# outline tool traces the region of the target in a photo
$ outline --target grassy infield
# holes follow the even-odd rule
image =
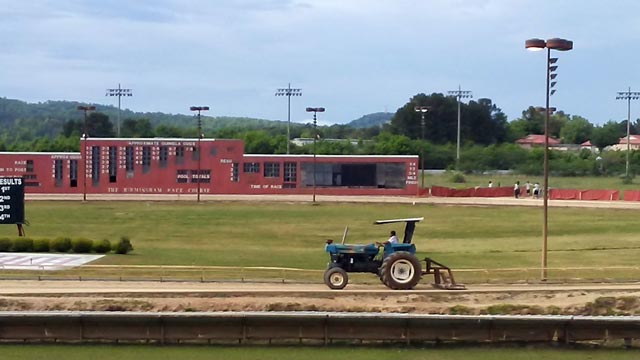
[[[173,360],[177,359],[202,360],[206,359],[245,360],[249,359],[264,360],[296,360],[300,359],[327,360],[362,360],[385,359],[410,360],[468,360],[472,359],[493,360],[536,360],[540,359],[551,360],[628,360],[637,359],[639,355],[638,351],[612,350],[579,350],[536,348],[463,348],[425,349],[405,349],[397,347],[386,348],[344,347],[323,348],[319,347],[211,347],[170,347],[148,346],[80,346],[5,345],[0,347],[2,360],[52,359],[79,360],[91,359],[96,360]]]
[[[520,181],[521,185],[528,181],[532,183],[539,182],[542,186],[543,182],[543,176],[526,176],[514,174],[508,175],[465,175],[466,183],[453,183],[449,177],[445,175],[427,175],[425,178],[425,186],[435,185],[456,188],[462,188],[480,186],[487,186],[490,179],[495,186],[512,186],[516,181]],[[640,189],[639,181],[637,178],[633,183],[627,184],[623,184],[620,178],[612,177],[550,177],[549,184],[550,188],[581,189],[599,189],[620,190],[621,194],[624,190],[636,190]]]
[[[122,235],[129,235],[135,247],[134,253],[126,256],[110,255],[102,260],[102,264],[280,266],[322,270],[327,260],[323,247],[325,238],[340,238],[345,225],[350,225],[350,243],[367,243],[383,239],[393,226],[371,226],[373,219],[424,216],[426,221],[418,225],[416,243],[421,255],[428,255],[456,268],[538,267],[540,255],[541,210],[532,208],[411,206],[401,205],[321,204],[317,206],[301,204],[228,203],[89,202],[85,203],[33,202],[27,204],[27,217],[31,224],[26,231],[30,237],[80,236],[95,239],[116,239]],[[208,358],[242,359],[347,358],[351,360],[385,358],[392,356],[404,359],[533,359],[541,356],[550,359],[637,359],[637,352],[556,350],[546,349],[500,349],[470,348],[421,350],[415,349],[381,348],[376,349],[266,348],[200,347],[182,348],[87,346],[60,347],[50,346],[0,346],[3,359],[53,358],[82,359],[88,358],[157,359],[184,357],[191,359]],[[635,265],[640,257],[640,246],[637,240],[637,215],[635,211],[621,210],[561,209],[551,208],[549,224],[549,265],[553,267]],[[0,237],[14,235],[16,228],[5,226],[0,229]],[[460,272],[457,278],[473,280],[473,274]],[[582,187],[615,188],[607,186],[593,186],[581,180]]]

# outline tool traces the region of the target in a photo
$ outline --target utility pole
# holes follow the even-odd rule
[[[202,154],[201,149],[202,129],[201,112],[210,110],[209,106],[191,106],[189,110],[197,112],[197,126],[198,130],[197,147],[198,154],[197,163],[197,202],[200,203],[201,184],[202,178],[201,171],[202,173],[201,166],[201,162]],[[192,175],[192,179],[194,178]]]
[[[87,187],[86,181],[87,175],[87,155],[86,142],[89,135],[88,132],[88,112],[97,110],[95,106],[77,106],[77,111],[83,111],[84,115],[83,131],[82,140],[82,148],[81,152],[83,159],[84,166],[83,173],[83,201],[86,201]],[[96,171],[93,168],[92,171]]]
[[[457,136],[456,159],[456,168],[458,167],[460,158],[460,153],[461,131],[461,98],[472,98],[472,92],[465,90],[461,90],[460,84],[458,90],[448,91],[448,95],[456,97],[457,101]]]
[[[286,153],[290,155],[290,114],[291,96],[302,96],[301,89],[292,89],[289,82],[287,88],[281,88],[277,89],[275,96],[286,96],[287,98],[288,107],[287,128],[287,136]]]
[[[313,112],[313,126],[314,132],[313,137],[314,135],[313,142],[313,196],[312,200],[314,205],[316,202],[316,147],[316,143],[318,135],[317,132],[317,112],[325,112],[325,107],[307,107],[305,112]]]
[[[117,96],[118,98],[118,106],[117,129],[117,137],[120,137],[120,128],[121,106],[121,97],[124,96],[129,96],[129,97],[133,96],[132,90],[130,89],[123,89],[120,84],[119,82],[118,87],[119,88],[113,89],[109,89],[105,90],[108,92],[104,95],[107,96]]]
[[[425,114],[432,109],[430,106],[415,106],[414,109],[415,112],[420,113],[421,117],[421,157],[420,155],[421,161],[421,188],[424,189],[425,171],[425,148],[424,144],[425,140],[425,128],[426,124],[425,119]]]
[[[616,100],[627,100],[627,114],[626,141],[627,148],[626,155],[626,164],[625,177],[628,179],[630,175],[630,108],[631,100],[636,100],[640,98],[640,92],[632,92],[629,86],[628,91],[622,92],[617,92]]]

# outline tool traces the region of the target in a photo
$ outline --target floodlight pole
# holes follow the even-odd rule
[[[622,92],[617,92],[616,100],[627,100],[628,109],[627,113],[626,141],[627,148],[626,155],[626,164],[625,177],[628,179],[630,175],[630,109],[631,99],[636,100],[640,98],[640,92],[632,92],[629,86],[628,91]]]
[[[83,111],[84,115],[83,129],[82,140],[82,145],[83,149],[82,150],[84,167],[83,172],[83,201],[86,201],[87,187],[86,179],[87,177],[87,160],[86,141],[88,137],[88,118],[87,114],[89,111],[93,111],[97,108],[94,106],[77,106],[77,110]]]
[[[547,278],[548,227],[548,205],[549,189],[548,185],[549,175],[549,127],[550,113],[549,98],[555,91],[550,92],[551,87],[555,86],[555,80],[552,84],[551,80],[555,79],[556,74],[552,74],[557,68],[557,66],[552,66],[557,60],[557,58],[551,58],[551,50],[568,51],[573,49],[573,42],[565,39],[556,38],[545,40],[534,38],[525,41],[525,48],[529,50],[540,50],[547,49],[546,70],[546,93],[545,122],[544,127],[545,131],[544,152],[544,168],[543,197],[543,236],[541,270],[541,280],[546,282]]]
[[[117,89],[107,89],[107,92],[105,96],[117,96],[118,98],[118,106],[117,129],[117,137],[120,137],[120,129],[121,107],[121,97],[124,96],[133,96],[132,90],[130,89],[122,89],[120,83],[119,83]]]
[[[313,195],[312,200],[315,205],[316,199],[316,156],[317,152],[316,151],[317,129],[317,112],[324,112],[326,108],[320,107],[307,107],[305,112],[313,112],[313,126],[314,132],[313,137],[314,135],[313,142]]]
[[[456,169],[459,165],[460,155],[461,129],[461,98],[472,98],[471,91],[465,90],[461,90],[460,84],[458,90],[448,91],[449,96],[455,96],[457,100],[457,135],[456,158]]]
[[[291,96],[302,96],[301,89],[292,89],[289,82],[287,88],[281,88],[277,89],[275,96],[286,96],[287,98],[288,107],[287,128],[287,136],[286,153],[289,154],[290,152],[290,114]]]
[[[421,148],[421,188],[424,189],[425,171],[425,147],[424,143],[425,139],[425,114],[432,108],[428,106],[415,106],[414,109],[415,112],[419,112],[421,115],[421,139],[422,143]]]
[[[208,111],[210,107],[206,106],[191,106],[190,109],[192,111],[197,111],[197,119],[198,133],[197,146],[198,152],[197,167],[197,202],[200,202],[201,182],[202,178],[201,177],[201,160],[202,154],[201,150],[202,128],[201,115],[201,111]]]

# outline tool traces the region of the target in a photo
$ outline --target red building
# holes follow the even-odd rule
[[[199,186],[201,194],[311,194],[314,186],[314,167],[316,193],[330,195],[416,195],[418,190],[418,156],[366,156],[312,155],[268,155],[244,154],[243,140],[217,139],[202,139],[199,146],[197,139],[166,139],[160,138],[138,139],[108,138],[91,138],[81,141],[81,153],[34,153],[0,152],[0,176],[24,176],[26,193],[80,193],[95,194],[196,194]]]
[[[529,149],[536,147],[540,147],[544,148],[545,140],[545,136],[543,135],[530,134],[525,137],[517,140],[515,142],[524,148]],[[549,137],[549,147],[552,147],[560,145],[560,141],[552,137]]]

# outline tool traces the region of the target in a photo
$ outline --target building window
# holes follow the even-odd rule
[[[54,170],[55,186],[60,188],[63,184],[63,160],[59,160],[57,159],[55,160],[54,161]]]
[[[125,149],[125,166],[127,177],[128,178],[133,177],[134,171],[134,147],[132,146],[127,146]]]
[[[280,176],[280,163],[269,162],[265,162],[264,165],[264,177],[271,177],[271,178]]]
[[[167,167],[168,157],[168,147],[166,146],[160,146],[159,159],[159,163],[160,167],[164,168]]]
[[[100,180],[100,166],[101,162],[100,155],[100,147],[98,146],[92,146],[91,149],[92,156],[91,165],[92,166],[91,171],[91,176],[93,185],[96,186],[99,184]]]
[[[189,179],[189,174],[188,170],[177,170],[176,178],[176,182],[179,183],[187,183]]]
[[[34,161],[32,160],[26,160],[26,172],[33,172],[34,170]]]
[[[184,161],[184,153],[185,149],[184,146],[177,146],[176,149],[176,164],[182,164]]]
[[[109,149],[108,165],[109,175],[109,183],[113,183],[117,182],[117,167],[118,169],[117,160],[117,152],[118,148],[114,146],[110,146]]]
[[[78,183],[77,184],[78,172],[78,160],[69,160],[69,171],[70,187],[77,187]]]
[[[296,182],[297,180],[297,164],[293,162],[285,162],[284,165],[284,182]]]
[[[199,148],[197,147],[193,147],[191,148],[192,152],[192,159],[193,161],[197,161],[199,158]]]
[[[149,146],[143,146],[142,163],[143,169],[143,173],[147,173],[150,171],[151,159],[151,147]]]
[[[231,182],[239,182],[239,163],[234,162],[233,164],[232,162],[231,178]]]
[[[27,187],[40,187],[40,185],[41,185],[39,181],[37,181],[37,175],[33,174],[31,175],[24,175],[24,186]]]
[[[244,163],[243,166],[243,172],[246,173],[259,173],[260,171],[260,163],[254,162],[250,162],[248,163]]]
[[[209,170],[200,170],[198,174],[198,170],[192,170],[191,173],[192,174],[191,178],[191,182],[194,183],[210,183],[211,179],[211,171]]]

